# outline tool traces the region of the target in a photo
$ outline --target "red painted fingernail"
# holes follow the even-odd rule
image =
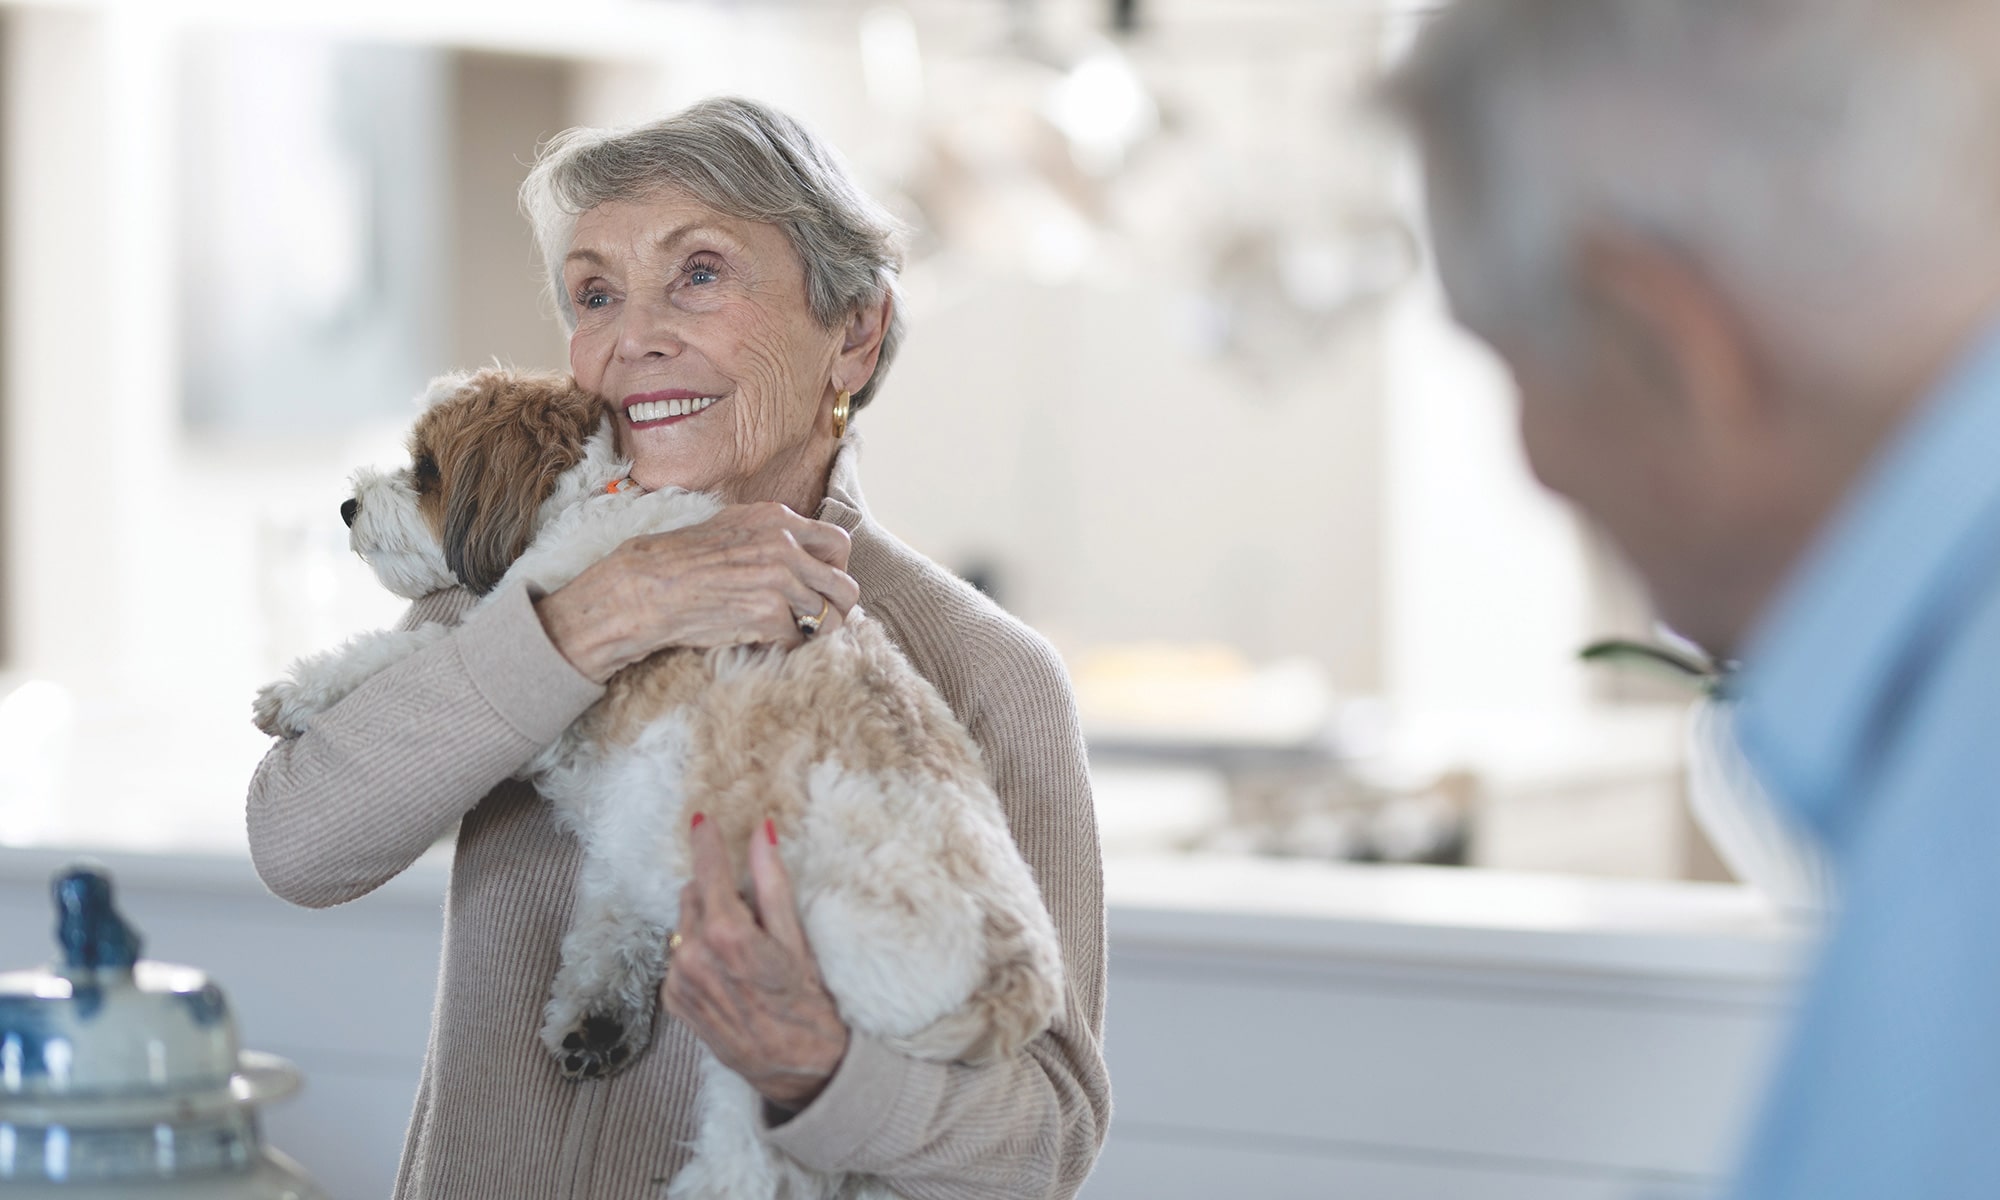
[[[767,818],[764,824],[765,831],[767,839],[772,846],[777,845],[777,837],[774,822],[771,818]]]
[[[693,815],[690,826],[691,830],[699,827],[705,819],[705,813],[698,812]]]

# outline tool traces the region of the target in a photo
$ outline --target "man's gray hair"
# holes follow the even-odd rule
[[[1772,341],[1789,353],[1864,334],[1905,289],[1919,288],[1974,241],[1990,246],[2000,205],[1994,143],[2000,84],[1991,0],[1464,0],[1435,20],[1388,92],[1391,104],[1414,129],[1424,149],[1441,270],[1461,316],[1509,334],[1562,336],[1576,300],[1570,289],[1578,238],[1595,230],[1643,234],[1694,259],[1754,315]]]
[[[905,327],[897,281],[903,263],[901,223],[857,186],[837,151],[795,119],[767,105],[738,97],[708,99],[667,117],[626,129],[573,128],[545,144],[520,191],[520,205],[533,228],[560,318],[572,332],[578,318],[561,278],[579,215],[600,204],[644,198],[664,188],[676,189],[726,216],[778,225],[804,263],[809,308],[824,326],[835,329],[859,308],[890,298],[891,313],[873,376],[851,399],[857,411],[873,397],[900,345]]]

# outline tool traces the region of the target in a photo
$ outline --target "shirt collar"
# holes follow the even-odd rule
[[[1897,715],[1900,682],[1920,658],[1923,646],[2000,560],[2000,471],[1994,464],[2000,441],[2000,327],[1988,332],[1862,476],[1752,638],[1739,684],[1736,727],[1740,743],[1772,791],[1824,836],[1832,835],[1872,766]]]
[[[841,526],[851,534],[858,530],[868,514],[858,481],[859,437],[851,431],[838,448],[829,472],[826,493],[817,513],[817,519]]]

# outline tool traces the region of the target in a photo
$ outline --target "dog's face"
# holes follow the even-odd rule
[[[412,599],[460,583],[478,595],[490,591],[531,540],[552,500],[580,498],[583,482],[569,477],[592,449],[593,436],[608,451],[602,406],[565,376],[495,370],[444,377],[430,385],[427,407],[410,434],[410,466],[391,472],[357,472],[353,499],[342,506],[352,545],[393,593]],[[578,497],[557,496],[575,490]]]

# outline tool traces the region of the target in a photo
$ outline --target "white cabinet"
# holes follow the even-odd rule
[[[1603,880],[1429,868],[1372,868],[1275,861],[1137,859],[1114,862],[1109,870],[1111,986],[1107,1041],[1116,1108],[1109,1146],[1085,1194],[1091,1200],[1172,1200],[1176,1197],[1349,1197],[1371,1200],[1669,1200],[1706,1194],[1726,1168],[1784,1018],[1804,937],[1745,889],[1719,885]]]

